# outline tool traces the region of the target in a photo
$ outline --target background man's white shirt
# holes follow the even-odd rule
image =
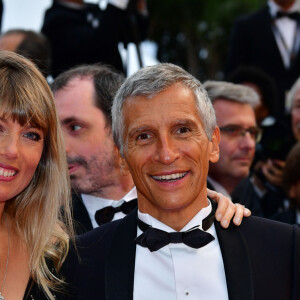
[[[108,206],[117,207],[121,205],[125,202],[127,202],[137,198],[137,194],[136,187],[133,187],[122,199],[118,200],[113,200],[82,194],[81,196],[84,204],[87,210],[92,223],[93,228],[95,228],[99,227],[95,219],[95,215],[96,211],[103,208]],[[114,217],[112,221],[120,219],[126,216],[125,215],[125,214],[121,212],[117,212],[114,216]]]

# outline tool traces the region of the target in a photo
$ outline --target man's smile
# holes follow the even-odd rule
[[[165,175],[156,175],[150,176],[157,181],[164,182],[171,182],[176,181],[184,177],[189,173],[187,172],[184,172],[180,173],[176,173]]]

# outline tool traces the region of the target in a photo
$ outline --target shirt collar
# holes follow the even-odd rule
[[[122,205],[122,203],[126,201],[127,202],[129,201],[137,198],[137,193],[135,185],[123,198],[119,200],[115,200],[103,198],[85,194],[81,194],[82,199],[85,205],[88,210],[96,210],[101,209],[105,207],[110,206],[116,207]]]
[[[209,215],[212,209],[212,206],[210,201],[208,199],[208,205],[200,210],[181,230],[182,231],[186,231],[196,226],[198,226],[200,230],[201,228],[202,230],[202,220]],[[176,231],[172,228],[161,222],[147,213],[143,213],[138,210],[138,218],[145,223],[155,228],[163,230],[167,232],[174,232]]]
[[[299,224],[300,226],[300,211],[298,208],[296,211],[296,224]]]

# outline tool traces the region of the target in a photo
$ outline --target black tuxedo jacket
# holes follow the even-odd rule
[[[75,232],[76,236],[87,232],[93,229],[92,223],[89,216],[88,212],[82,200],[82,199],[81,195],[76,193],[72,193],[72,213],[74,224]]]
[[[277,214],[273,216],[272,215],[272,219],[278,221],[290,224],[297,224],[297,213],[296,209],[292,208],[290,208],[290,209]],[[299,223],[298,225],[300,225]]]
[[[278,300],[289,299],[300,300],[300,230],[298,226],[293,226],[256,217],[251,217],[243,220],[242,224],[239,228],[231,224],[229,229],[222,229],[217,221],[215,224],[224,263],[229,299],[234,300],[259,300],[274,299]],[[64,274],[71,287],[67,299],[85,299],[128,300],[133,299],[133,291],[136,245],[134,241],[137,233],[137,214],[135,210],[123,219],[105,225],[78,237],[78,250],[80,258],[79,265],[77,256],[72,250],[64,265]]]
[[[284,97],[285,91],[289,90],[293,84],[300,75],[300,54],[297,55],[293,65],[288,69],[285,68],[283,61],[272,30],[272,19],[269,12],[269,7],[267,6],[258,11],[249,15],[243,16],[237,19],[234,24],[232,30],[226,70],[227,75],[239,66],[244,65],[257,67],[262,70],[270,76],[274,78],[278,91],[279,99],[277,115],[283,116],[284,110]]]

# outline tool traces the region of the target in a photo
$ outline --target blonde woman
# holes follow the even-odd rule
[[[0,58],[0,299],[10,300],[31,299],[55,299],[55,294],[60,293],[64,287],[64,283],[59,274],[60,268],[68,252],[70,236],[72,237],[69,203],[69,190],[68,173],[62,137],[51,92],[45,79],[32,63],[18,55],[10,52],[0,51]]]

